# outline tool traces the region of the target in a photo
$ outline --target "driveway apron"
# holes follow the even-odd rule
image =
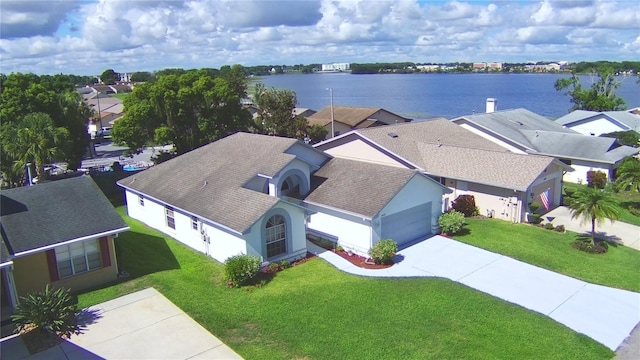
[[[334,253],[318,247],[308,242],[309,249],[344,272],[367,277],[439,277],[446,278],[499,298],[545,315],[564,325],[597,341],[615,351],[630,334],[633,329],[640,321],[640,294],[634,292],[595,285],[544,269],[498,254],[481,249],[441,236],[434,236],[430,238],[407,247],[398,252],[400,261],[390,268],[379,270],[362,269],[353,265]]]

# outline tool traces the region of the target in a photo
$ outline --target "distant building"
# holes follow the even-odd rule
[[[473,63],[473,67],[472,65],[473,70],[484,70],[487,66],[487,64],[485,63]]]
[[[419,71],[424,72],[433,72],[438,71],[441,67],[438,65],[417,65],[416,67]]]
[[[322,64],[322,71],[330,72],[332,71],[336,72],[345,71],[349,71],[350,69],[350,64],[348,63],[331,63],[329,64]]]

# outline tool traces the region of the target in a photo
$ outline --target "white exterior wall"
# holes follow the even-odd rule
[[[347,159],[387,165],[404,168],[406,167],[389,156],[388,156],[379,151],[376,150],[358,138],[349,142],[325,150],[325,152],[335,157]]]
[[[243,238],[229,231],[221,229],[212,224],[204,223],[202,219],[199,219],[199,225],[204,233],[205,240],[199,230],[193,230],[191,222],[191,215],[183,213],[174,208],[175,230],[170,228],[166,225],[165,210],[165,206],[148,198],[144,198],[144,206],[141,206],[138,201],[138,195],[127,190],[126,192],[127,210],[129,216],[144,223],[149,226],[171,237],[195,250],[205,254],[218,261],[223,262],[230,256],[247,253],[247,247]]]
[[[312,205],[307,206],[312,210],[317,211],[317,213],[310,215],[307,225],[308,229],[333,236],[338,239],[338,244],[346,250],[350,250],[357,254],[364,256],[368,256],[368,251],[372,245],[372,235],[371,222],[368,220],[323,208]]]
[[[443,189],[433,181],[420,175],[415,175],[380,212],[378,218],[389,215],[420,205],[431,202],[432,206],[431,212],[432,216],[431,223],[432,228],[431,230],[434,234],[439,232],[438,225],[438,219],[442,212],[442,205]],[[377,241],[372,244],[375,245]]]
[[[628,130],[613,123],[605,118],[599,118],[583,123],[575,125],[569,126],[569,128],[582,134],[586,135],[599,136],[603,134],[619,131],[623,131]]]
[[[507,149],[512,152],[518,154],[526,154],[526,152],[522,149],[499,139],[478,129],[472,125],[467,122],[467,121],[463,119],[461,120],[455,121],[455,123],[467,130],[468,130]]]
[[[610,169],[613,169],[613,165],[584,161],[572,160],[571,167],[575,170],[572,172],[568,172],[564,175],[563,180],[567,182],[582,184],[587,184],[587,171],[601,171],[607,173],[607,179],[611,181],[610,176],[611,174]]]

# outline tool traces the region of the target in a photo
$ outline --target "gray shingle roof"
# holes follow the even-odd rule
[[[125,223],[99,188],[89,176],[83,176],[55,181],[32,186],[4,190],[0,191],[1,203],[1,211],[2,237],[10,254],[16,254],[49,246],[59,243],[108,232],[119,232],[129,229]],[[3,253],[1,262],[5,262],[7,254]]]
[[[284,153],[298,141],[293,139],[244,133],[238,133],[199,148],[124,179],[117,183],[122,186],[149,196],[170,205],[214,222],[240,233],[244,233],[251,226],[267,211],[278,202],[278,198],[241,187],[258,174],[272,177],[288,164],[295,159],[295,155]]]
[[[413,164],[427,174],[520,190],[525,190],[537,177],[548,166],[555,160],[551,157],[514,154],[502,147],[452,122],[442,118],[421,122],[393,125],[382,128],[373,128],[354,131],[359,135],[379,145]]]
[[[305,200],[307,202],[324,205],[372,218],[394,197],[417,172],[413,170],[337,158],[333,158],[313,175],[312,182],[314,187]]]
[[[573,123],[579,122],[584,120],[595,119],[599,118],[603,116],[618,122],[630,129],[640,132],[640,116],[634,114],[628,111],[615,111],[601,112],[580,110],[576,110],[560,118],[556,119],[556,122],[562,125],[570,125]]]
[[[408,121],[412,120],[401,116],[380,108],[344,107],[340,106],[334,106],[333,109],[334,120],[350,126],[355,127],[364,121],[370,118],[375,118],[375,115],[380,112],[385,112],[397,117],[403,121]],[[308,117],[307,119],[310,125],[317,124],[323,126],[327,125],[331,123],[331,107],[327,107]],[[366,126],[370,126],[374,122],[369,122]]]
[[[519,144],[532,152],[564,158],[575,159],[586,159],[600,162],[615,163],[630,155],[637,153],[633,148],[622,146],[622,149],[618,149],[619,145],[615,144],[615,139],[605,141],[601,138],[582,135],[573,130],[566,128],[561,124],[548,119],[525,109],[515,109],[490,113],[470,115],[457,118],[451,121],[465,119],[500,136]]]

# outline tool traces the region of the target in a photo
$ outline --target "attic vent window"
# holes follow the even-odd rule
[[[391,133],[386,134],[392,138],[397,138],[398,136],[398,134],[393,132],[389,132]]]

